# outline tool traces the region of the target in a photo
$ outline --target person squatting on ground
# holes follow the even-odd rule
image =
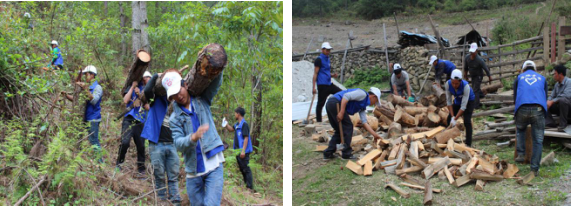
[[[165,72],[162,82],[162,86],[167,90],[167,98],[171,101],[175,101],[169,123],[176,148],[184,157],[187,192],[191,205],[220,205],[222,194],[224,181],[223,176],[223,163],[225,159],[223,154],[224,146],[222,141],[216,130],[210,108],[213,99],[222,83],[222,73],[215,77],[210,84],[200,96],[191,96],[187,90],[187,84],[182,78],[180,73],[175,70]]]
[[[342,151],[342,159],[356,159],[352,154],[352,149],[350,145],[351,143],[353,131],[353,125],[349,116],[358,113],[364,127],[370,134],[374,136],[374,142],[381,138],[371,127],[368,123],[366,113],[366,107],[374,105],[379,106],[381,105],[379,99],[381,95],[381,90],[372,86],[368,92],[359,88],[355,89],[350,89],[338,92],[328,99],[326,105],[326,109],[330,125],[334,128],[335,132],[330,141],[327,149],[323,153],[325,160],[332,159],[337,148],[337,144],[341,144],[341,139],[340,135],[343,130],[343,135],[344,143]],[[342,124],[340,129],[339,122],[343,123]]]
[[[545,77],[536,72],[536,64],[532,61],[528,60],[523,63],[521,73],[517,77],[514,82],[513,88],[514,94],[513,96],[515,104],[515,118],[517,142],[517,157],[515,161],[520,163],[524,162],[525,150],[525,135],[528,124],[531,126],[531,130],[533,146],[533,152],[530,167],[535,176],[538,176],[539,166],[542,153],[542,145],[544,137],[545,121],[545,115],[547,111],[547,83]]]
[[[414,97],[411,94],[411,86],[409,80],[409,74],[405,71],[403,69],[400,65],[401,64],[394,64],[394,66],[393,73],[391,77],[392,89],[394,95],[403,97],[407,99],[408,101],[413,102],[415,101]]]
[[[235,120],[239,121],[231,127],[224,117],[223,121],[222,126],[230,132],[235,132],[234,142],[233,149],[240,149],[241,153],[236,157],[239,168],[243,176],[243,179],[246,184],[247,188],[254,190],[253,185],[253,179],[251,170],[249,166],[250,155],[253,151],[252,142],[251,142],[249,125],[244,118],[245,112],[244,108],[239,107],[235,109],[234,114]]]

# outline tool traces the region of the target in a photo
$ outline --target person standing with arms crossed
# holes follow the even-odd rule
[[[328,42],[324,42],[322,45],[322,52],[318,58],[314,62],[314,71],[312,87],[312,91],[315,96],[316,92],[318,95],[318,101],[316,107],[316,122],[322,122],[322,110],[325,104],[326,100],[329,95],[334,94],[342,90],[336,86],[332,84],[331,78],[334,77],[335,79],[339,75],[335,73],[331,74],[330,55],[329,57],[332,48]],[[317,89],[315,87],[317,84]]]

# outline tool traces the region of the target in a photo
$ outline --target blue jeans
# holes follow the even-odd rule
[[[175,147],[172,142],[168,143],[160,142],[156,144],[152,142],[149,142],[149,150],[151,162],[153,166],[154,171],[155,183],[155,189],[160,189],[157,192],[159,198],[163,200],[167,199],[166,194],[166,189],[161,189],[165,187],[165,175],[167,176],[168,186],[168,199],[171,201],[180,201],[181,199],[178,190],[178,179],[180,164],[178,155]]]
[[[544,136],[545,122],[545,113],[544,109],[540,106],[536,105],[521,105],[516,113],[515,118],[517,142],[517,154],[524,156],[525,152],[525,136],[526,130],[528,125],[531,125],[531,132],[533,144],[533,152],[531,160],[531,171],[538,171],[541,158],[543,141]]]
[[[88,139],[91,145],[96,145],[98,148],[94,150],[98,156],[100,156],[99,160],[98,160],[101,164],[103,161],[103,160],[101,156],[101,147],[99,139],[99,126],[100,122],[96,122],[90,121],[92,122],[88,122],[90,126],[88,130],[89,134],[89,135]]]
[[[216,169],[202,176],[193,178],[187,178],[186,187],[187,185],[187,192],[190,202],[192,206],[203,206],[220,205],[222,194],[224,181],[223,174],[223,164],[221,163]]]

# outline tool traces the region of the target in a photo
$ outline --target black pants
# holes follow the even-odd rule
[[[144,138],[141,137],[141,134],[144,124],[140,122],[131,116],[126,116],[128,117],[124,117],[122,124],[122,133],[121,144],[119,148],[119,153],[118,158],[116,164],[119,165],[123,163],[125,159],[125,156],[130,146],[131,137],[133,137],[137,150],[137,164],[139,172],[145,172],[145,147]]]
[[[244,158],[240,158],[240,155],[236,156],[237,161],[241,174],[242,172],[244,182],[246,183],[247,187],[248,188],[253,189],[253,182],[252,173],[250,167],[248,166],[250,153],[246,153]]]
[[[472,144],[472,135],[473,131],[471,119],[475,106],[475,100],[471,101],[468,101],[465,111],[463,113],[463,119],[465,128],[466,136],[466,140],[465,142],[467,146],[471,146]],[[456,115],[460,109],[461,105],[452,104],[453,110],[453,114]],[[448,123],[450,123],[452,117],[450,115],[448,118]]]
[[[317,86],[318,94],[318,101],[316,107],[316,121],[318,122],[322,122],[322,110],[327,98],[330,94],[334,94],[341,91],[342,90],[333,84],[329,84],[331,85],[319,85]]]
[[[337,118],[337,106],[340,102],[336,98],[332,97],[327,100],[326,107],[327,115],[331,126],[334,128],[335,132],[330,141],[328,147],[324,152],[324,157],[331,157],[336,150],[336,145],[341,143],[340,131],[339,124]],[[342,120],[342,127],[344,139],[344,143],[342,153],[342,157],[351,157],[352,153],[351,143],[353,131],[353,125],[349,116],[346,111]]]
[[[472,74],[471,79],[471,88],[473,89],[475,96],[475,100],[474,98],[475,103],[475,107],[478,108],[481,106],[480,102],[480,98],[484,97],[484,95],[482,91],[481,92],[481,87],[483,76],[473,76]]]
[[[554,120],[552,116],[552,114],[554,114],[558,115],[559,119],[558,126],[559,128],[563,128],[570,124],[571,120],[571,113],[570,106],[571,108],[571,103],[569,99],[561,98],[559,100],[555,101],[553,105],[549,108],[549,112],[546,116],[546,121],[545,121],[547,126],[555,126],[556,122]]]

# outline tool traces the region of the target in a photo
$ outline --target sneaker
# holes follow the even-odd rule
[[[330,160],[334,158],[336,156],[332,155],[324,155],[323,158],[323,160]]]
[[[539,175],[539,171],[538,170],[536,171],[531,171],[534,173],[535,177],[538,177]]]
[[[515,161],[519,163],[523,163],[524,162],[524,158],[522,154],[521,156],[520,153],[515,160]]]
[[[351,155],[346,157],[342,156],[342,159],[347,160],[355,160],[358,158],[353,155]]]

